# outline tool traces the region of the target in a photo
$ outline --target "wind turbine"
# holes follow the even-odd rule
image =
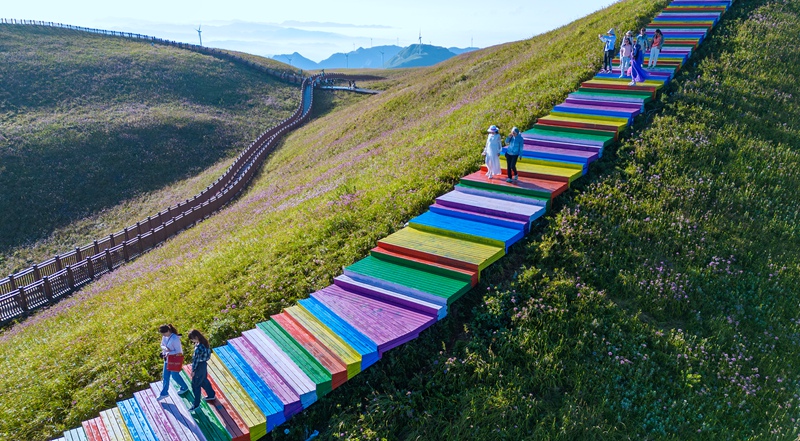
[[[292,57],[288,56],[289,55],[284,55],[284,57],[288,59],[290,66],[292,66]]]
[[[349,56],[346,52],[344,55],[346,59],[346,68],[349,68]]]
[[[202,46],[201,27],[201,25],[199,25],[196,31],[198,32],[199,42],[200,40],[200,46]]]
[[[420,28],[419,35],[419,44],[422,45],[421,29]]]

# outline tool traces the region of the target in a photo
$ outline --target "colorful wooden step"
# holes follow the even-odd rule
[[[561,163],[557,164],[553,161],[524,161],[519,158],[517,164],[517,170],[520,176],[566,182],[570,184],[582,175],[584,167],[582,165]],[[507,165],[505,157],[501,157],[500,162],[501,170],[503,170],[503,179],[507,174]],[[482,164],[481,171],[486,172],[487,170],[486,166]]]
[[[155,399],[160,392],[153,393],[151,389],[148,389],[134,393],[134,398],[141,409],[151,428],[159,441],[181,441],[182,439],[178,434],[167,417],[160,403]]]
[[[464,177],[460,180],[460,184],[474,187],[504,191],[504,192],[551,199],[551,200],[564,192],[568,188],[568,184],[564,182],[554,181],[532,178],[521,177],[515,182],[509,183],[504,180],[493,180],[489,181],[481,177],[481,172],[476,172]]]
[[[437,304],[418,299],[407,295],[397,291],[376,286],[364,281],[356,280],[346,275],[341,275],[334,278],[334,284],[339,287],[358,294],[367,297],[386,303],[426,315],[430,316],[435,321],[443,319],[447,313],[447,309],[446,305]]]
[[[381,355],[378,349],[378,345],[341,317],[332,312],[312,296],[298,301],[299,307],[306,311],[345,342],[349,346],[356,350],[361,357],[361,369],[362,371],[378,361]]]
[[[271,317],[273,322],[275,322],[285,334],[293,339],[318,361],[327,371],[331,373],[331,385],[332,389],[339,387],[347,381],[348,377],[347,363],[339,358],[328,348],[320,343],[306,330],[300,326],[286,314],[279,314]]]
[[[571,111],[554,113],[538,119],[537,124],[555,127],[566,128],[595,129],[607,132],[613,132],[617,134],[624,132],[628,125],[629,120],[625,119],[621,124],[589,117],[590,114],[579,111],[570,109]]]
[[[528,138],[535,140],[547,140],[559,142],[565,142],[590,146],[602,149],[614,142],[614,136],[612,135],[584,134],[564,131],[550,130],[545,130],[539,127],[535,127],[524,132],[523,135]]]
[[[435,213],[465,219],[478,221],[490,225],[494,225],[506,228],[518,229],[526,234],[529,230],[529,224],[525,222],[512,219],[506,217],[490,215],[476,211],[468,210],[445,206],[435,203],[429,207],[429,210]],[[372,250],[374,255],[374,250],[379,249],[383,251],[379,246]],[[408,256],[402,256],[408,260]],[[477,283],[472,283],[473,286]]]
[[[407,227],[396,232],[377,242],[382,249],[433,262],[473,271],[480,272],[505,254],[503,246],[471,242],[412,227]],[[443,304],[448,304],[440,298],[445,294],[434,297],[423,294],[424,300]],[[459,280],[463,283],[464,279],[455,275],[440,274],[448,279]],[[462,285],[456,282],[451,289],[461,289]],[[418,276],[414,273],[409,273],[410,278]],[[431,270],[423,273],[436,273]],[[402,270],[403,266],[398,266],[398,270]],[[424,290],[424,286],[419,288]]]
[[[81,427],[72,429],[63,433],[64,436],[63,439],[66,441],[89,441],[82,425]]]
[[[456,184],[454,187],[455,190],[460,192],[488,197],[497,199],[542,206],[542,207],[549,208],[550,200],[549,198],[543,198],[532,196],[507,192],[502,189],[473,187],[461,184]]]
[[[280,400],[259,377],[250,365],[230,346],[223,346],[214,349],[214,353],[218,356],[229,372],[246,392],[266,418],[266,432],[286,421],[283,404]],[[251,428],[251,437],[253,432]]]
[[[251,441],[255,441],[259,439],[267,433],[267,418],[247,392],[238,381],[231,373],[215,351],[208,362],[208,371],[210,379],[216,387],[217,398],[221,395],[232,407],[241,420],[246,426],[249,433]]]
[[[502,247],[507,252],[508,248],[524,237],[524,231],[491,225],[478,221],[449,216],[429,211],[411,219],[407,224],[415,229],[467,241]]]
[[[202,433],[206,440],[211,441],[231,441],[232,437],[218,417],[212,408],[213,403],[206,403],[201,399],[199,408],[194,413],[186,411],[183,414],[193,419],[197,427]],[[193,406],[194,397],[193,392],[191,390],[181,396],[175,395],[179,398],[185,410]],[[187,366],[180,374],[187,384],[191,385],[191,376],[190,378],[191,367]]]
[[[306,408],[317,401],[317,386],[311,378],[296,364],[292,360],[281,348],[260,329],[257,328],[242,332],[243,337],[249,341],[251,345],[258,350],[261,355],[290,387],[299,396],[302,407]]]
[[[117,403],[118,408],[126,426],[134,441],[158,441],[155,434],[152,430],[140,407],[134,398],[131,398]]]
[[[228,346],[233,348],[236,352],[248,365],[270,390],[275,397],[279,400],[286,419],[301,411],[303,407],[302,406],[299,395],[284,381],[278,373],[261,355],[258,350],[243,337],[238,337],[233,339],[228,340]]]
[[[161,401],[157,401],[157,405],[172,427],[179,438],[186,441],[206,441],[205,437],[188,410],[187,406],[183,399],[179,396],[175,388],[169,388],[169,396]],[[162,382],[154,382],[149,385],[154,397],[161,392]]]
[[[349,290],[337,285],[332,285],[312,294],[312,298],[336,315],[340,317],[372,341],[376,343],[378,350],[381,354],[418,336],[420,332],[436,322],[435,316],[425,314],[386,302]]]
[[[81,423],[86,434],[86,436],[88,441],[110,441],[105,427],[101,418],[97,417]]]
[[[503,201],[483,196],[466,194],[456,191],[452,191],[441,196],[436,199],[436,203],[453,208],[466,209],[490,215],[506,217],[525,222],[529,224],[543,215],[547,211],[543,207],[534,205]]]
[[[374,257],[398,264],[415,268],[434,273],[443,275],[461,280],[468,281],[471,286],[475,286],[479,281],[479,271],[466,269],[441,263],[435,261],[393,251],[382,247],[379,245],[371,249],[370,254]],[[525,225],[523,222],[516,222],[517,226],[523,229]],[[436,204],[430,206],[431,211],[436,211],[434,208]],[[507,222],[515,222],[513,221],[503,219]]]
[[[320,344],[323,345],[347,366],[347,375],[349,379],[361,372],[361,366],[362,358],[361,354],[306,310],[297,305],[285,309],[284,314],[293,320],[297,325],[302,327],[306,331]]]
[[[109,441],[133,441],[133,439],[118,408],[113,408],[102,411],[100,415],[107,432]]]
[[[469,290],[471,286],[469,282],[418,269],[389,262],[370,256],[344,268],[344,275],[356,280],[368,283],[393,291],[399,292],[424,301],[448,306]]]
[[[257,328],[263,332],[272,342],[279,347],[285,355],[291,359],[294,364],[303,371],[316,386],[316,394],[317,398],[324,396],[332,390],[332,374],[310,353],[281,329],[279,325],[271,320],[257,324]]]
[[[214,392],[215,400],[208,402],[206,406],[200,405],[204,409],[208,409],[213,413],[221,427],[225,430],[232,441],[246,441],[250,440],[249,428],[242,418],[236,411],[234,407],[227,399],[224,393],[216,383],[213,377],[209,374],[208,379]],[[191,365],[187,365],[183,367],[185,378],[191,378]],[[201,388],[201,394],[203,393]]]

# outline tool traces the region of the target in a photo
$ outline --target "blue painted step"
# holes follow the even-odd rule
[[[410,220],[409,224],[419,229],[456,237],[462,237],[466,239],[498,246],[503,246],[506,252],[510,246],[524,237],[524,231],[492,225],[485,223],[448,216],[429,211]]]

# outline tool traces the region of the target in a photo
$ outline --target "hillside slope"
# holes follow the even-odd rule
[[[342,266],[362,257],[377,239],[398,228],[479,163],[486,127],[494,122],[506,131],[513,125],[527,127],[599,67],[597,35],[610,27],[632,30],[667,3],[630,0],[615,5],[546,35],[462,55],[432,68],[399,73],[376,87],[386,91],[379,96],[351,99],[291,135],[267,163],[260,177],[235,205],[151,253],[112,274],[62,304],[2,333],[0,369],[0,433],[23,439],[41,439],[90,416],[160,376],[155,326],[173,321],[182,331],[194,326],[207,332],[214,346],[329,282]],[[633,405],[623,394],[652,386],[677,404],[705,390],[697,374],[674,362],[683,342],[703,339],[713,323],[728,323],[700,296],[701,317],[717,317],[693,326],[699,337],[685,336],[695,315],[658,316],[656,306],[644,306],[641,318],[632,294],[614,297],[623,307],[608,302],[603,285],[617,289],[625,278],[611,277],[639,254],[662,252],[647,243],[633,240],[644,224],[602,249],[588,228],[585,247],[577,248],[572,227],[586,214],[569,209],[551,223],[541,246],[536,242],[515,252],[518,259],[491,270],[487,283],[517,276],[519,285],[472,291],[444,325],[385,357],[376,367],[325,398],[311,413],[292,422],[292,427],[323,428],[330,435],[364,433],[398,439],[433,433],[496,439],[498,426],[520,430],[506,435],[510,440],[525,436],[529,431],[573,438],[588,430],[621,437],[646,415],[621,413]],[[627,363],[596,357],[612,336],[614,345],[644,344],[661,352],[645,368],[657,370],[664,364],[663,378],[643,376],[635,384],[621,383]],[[745,59],[764,72],[770,72],[760,60],[746,58],[746,45],[758,31],[779,41],[792,33],[762,29],[754,17],[755,28],[738,37],[721,67],[732,69]],[[619,198],[613,207],[604,205],[585,220],[604,222],[606,213],[630,197],[615,190],[626,183],[613,173],[610,187],[589,186],[586,194],[606,202],[608,193]],[[755,70],[729,76],[738,82],[730,93],[737,95],[765,89],[749,88]],[[697,414],[657,413],[659,427],[670,427]],[[606,267],[584,288],[595,261],[574,261],[589,254]],[[793,92],[792,70],[787,78],[760,85]],[[723,334],[714,357],[730,354],[731,334]],[[759,397],[750,414],[762,415],[774,405]],[[742,418],[740,430],[748,423],[761,430],[769,422]],[[715,236],[721,253],[735,236]],[[744,17],[763,1],[735,7]],[[508,313],[527,299],[525,313],[513,318]],[[608,233],[618,232],[619,219],[609,215]],[[780,117],[796,122],[794,103]],[[674,134],[675,121],[652,139]],[[772,282],[756,275],[751,282],[768,287]],[[675,111],[690,112],[675,95]],[[376,401],[367,408],[362,405],[374,389]],[[791,18],[781,18],[780,25],[794,30]],[[761,369],[779,371],[777,363],[764,363]],[[604,162],[606,172],[614,168],[613,155]],[[642,394],[633,403],[657,402]],[[604,402],[605,387],[617,402]],[[677,163],[682,173],[692,168],[690,163]],[[755,195],[763,185],[742,190]],[[687,422],[682,433],[697,429]],[[647,187],[640,197],[651,195],[653,188]],[[616,419],[630,418],[630,427]],[[480,416],[483,424],[469,427]],[[301,438],[302,429],[289,434]],[[784,72],[791,68],[772,63]]]
[[[178,49],[60,29],[5,24],[0,30],[0,189],[0,273],[9,272],[50,257],[56,251],[65,251],[142,218],[125,216],[132,208],[140,216],[143,202],[149,215],[194,193],[170,192],[176,199],[163,206],[164,198],[150,194],[197,174],[245,147],[258,133],[291,114],[299,101],[299,89],[232,63]],[[59,235],[50,239],[63,248],[46,247],[46,254],[25,248],[89,216],[89,224],[105,223],[104,227],[76,235],[66,244]],[[121,206],[113,219],[96,217],[102,212]],[[144,200],[158,201],[163,205],[151,206]]]

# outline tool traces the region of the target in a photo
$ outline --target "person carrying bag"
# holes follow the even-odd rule
[[[169,396],[169,383],[171,378],[178,384],[179,388],[178,394],[184,394],[190,390],[180,374],[183,363],[183,354],[180,339],[180,335],[172,324],[166,324],[159,327],[159,332],[162,336],[161,345],[161,355],[164,360],[163,377],[163,386],[160,394],[157,399],[161,401]]]

